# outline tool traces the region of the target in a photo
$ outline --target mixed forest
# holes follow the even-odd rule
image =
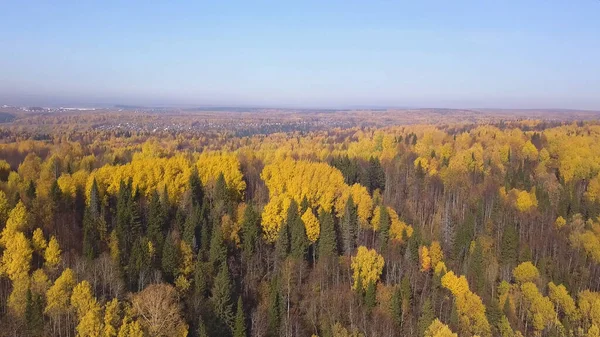
[[[200,336],[317,336],[321,337],[370,336],[503,336],[551,336],[600,337],[600,124],[593,122],[512,121],[490,123],[365,127],[238,136],[216,133],[79,128],[44,132],[43,137],[9,126],[0,128],[0,336]]]

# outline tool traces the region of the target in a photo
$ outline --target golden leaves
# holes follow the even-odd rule
[[[365,290],[368,287],[369,283],[376,283],[379,279],[384,267],[384,258],[373,249],[369,249],[364,246],[359,246],[356,255],[351,258],[351,266],[353,270],[353,278],[354,282],[352,288],[356,290],[360,283]]]

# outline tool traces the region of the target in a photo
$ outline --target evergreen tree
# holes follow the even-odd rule
[[[42,336],[43,333],[44,323],[43,311],[44,307],[43,299],[42,295],[36,293],[32,293],[28,288],[26,295],[25,317],[26,327],[27,332],[29,336]]]
[[[318,254],[319,258],[331,256],[335,256],[337,253],[337,245],[336,236],[333,217],[331,213],[321,210],[319,217],[319,221],[321,226],[320,231],[320,235],[318,241]]]
[[[294,201],[292,201],[288,209],[286,223],[290,233],[290,253],[292,257],[299,259],[304,259],[306,256],[309,244],[304,225],[299,215],[298,204]]]
[[[423,304],[418,322],[418,326],[419,336],[423,336],[424,333],[434,320],[435,316],[432,306],[431,301],[428,297]]]
[[[206,326],[203,319],[201,318],[200,318],[198,323],[198,327],[197,332],[198,337],[209,337]]]
[[[205,262],[202,261],[200,253],[199,253],[195,263],[194,274],[194,291],[196,295],[202,298],[206,296],[207,288],[207,269],[205,266]]]
[[[179,265],[180,259],[180,254],[178,246],[171,232],[167,236],[163,249],[161,262],[162,270],[165,275],[166,279],[171,282],[173,281],[177,273],[177,269]]]
[[[187,218],[184,224],[183,240],[191,246],[189,247],[196,247],[196,232],[199,227],[200,229],[201,221],[202,216],[200,208],[196,203],[192,207],[191,214]]]
[[[279,336],[279,333],[281,321],[281,300],[279,291],[278,282],[275,276],[271,281],[269,297],[268,316],[268,336],[275,337]]]
[[[290,238],[288,226],[287,221],[284,221],[281,225],[275,246],[275,253],[276,257],[280,260],[284,260],[288,255],[290,251]]]
[[[514,225],[506,225],[502,238],[500,255],[502,264],[508,266],[512,266],[516,264],[518,257],[519,252],[518,250],[519,240],[517,231]]]
[[[225,245],[221,227],[219,224],[215,224],[213,227],[212,235],[210,244],[209,261],[212,266],[218,269],[222,265],[226,265],[227,255],[227,248]]]
[[[392,318],[397,326],[401,326],[403,320],[402,319],[402,299],[401,288],[397,286],[394,289],[391,300],[391,306],[390,310],[392,315]]]
[[[242,249],[242,255],[245,260],[250,259],[255,252],[257,243],[260,238],[260,215],[256,211],[253,205],[248,205],[244,211],[241,229],[242,233],[241,237]]]
[[[83,227],[83,253],[90,261],[97,257],[98,252],[99,234],[97,228],[96,228],[98,220],[93,218],[91,208],[89,208],[84,212]]]
[[[400,288],[400,295],[402,303],[401,305],[402,313],[403,317],[409,316],[412,303],[412,292],[411,288],[410,281],[407,275],[404,275],[401,281]]]
[[[237,303],[237,307],[234,326],[233,333],[233,337],[247,337],[245,319],[243,308],[243,305],[241,296],[239,296],[238,299]]]
[[[343,246],[344,253],[348,256],[352,254],[355,246],[356,240],[356,236],[358,228],[358,224],[357,213],[356,208],[352,196],[350,196],[346,204],[344,213],[340,223]]]
[[[131,290],[136,291],[141,291],[143,284],[140,283],[141,278],[140,277],[141,274],[146,273],[150,265],[150,261],[149,257],[147,253],[148,241],[143,237],[137,239],[133,246],[130,256],[129,262],[127,268],[127,273],[129,277],[129,286]]]
[[[163,209],[158,192],[155,190],[152,194],[149,205],[148,210],[147,231],[146,231],[148,238],[153,244],[157,252],[162,252],[162,248],[164,241],[164,235],[166,228],[166,223],[165,212]]]
[[[211,291],[211,296],[210,300],[212,305],[213,311],[217,320],[215,328],[216,329],[215,334],[221,336],[230,335],[233,319],[234,318],[231,300],[232,294],[232,285],[227,264],[223,263],[219,272],[215,278],[213,287]]]
[[[36,186],[34,182],[35,181],[30,180],[26,191],[26,195],[28,200],[32,200],[36,198],[37,194],[36,190]]]
[[[365,294],[365,303],[367,310],[368,313],[371,313],[372,309],[376,306],[376,289],[375,282],[369,282],[366,289]]]
[[[98,186],[96,180],[97,179],[93,179],[92,186],[90,190],[89,204],[89,208],[90,214],[93,219],[96,219],[100,217],[100,208],[101,206],[99,193]]]
[[[191,172],[189,180],[190,191],[192,200],[192,205],[196,205],[200,206],[202,204],[204,197],[204,193],[202,183],[199,176],[196,166],[194,165]]]
[[[469,266],[469,270],[471,277],[472,283],[474,286],[474,291],[479,294],[483,293],[485,283],[484,274],[485,268],[485,264],[482,247],[480,243],[476,241],[475,247],[472,254],[471,259]]]
[[[367,175],[367,182],[366,186],[371,194],[377,189],[384,190],[385,186],[385,173],[378,158],[374,157],[371,157],[368,162]]]
[[[390,217],[386,207],[382,204],[379,208],[380,215],[379,228],[379,232],[380,252],[386,252],[389,238],[389,234],[391,223]]]

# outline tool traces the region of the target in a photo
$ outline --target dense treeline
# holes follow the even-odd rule
[[[492,125],[422,126],[336,130],[321,132],[211,138],[184,134],[157,136],[89,130],[72,139],[61,133],[49,133],[42,139],[18,137],[13,129],[0,147],[0,215],[1,226],[0,336],[329,336],[600,336],[600,126],[590,122],[560,126],[534,122]]]

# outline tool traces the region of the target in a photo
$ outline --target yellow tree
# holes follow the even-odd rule
[[[52,317],[57,317],[62,314],[68,312],[69,308],[69,301],[73,288],[75,285],[75,273],[70,268],[66,268],[62,273],[55,281],[53,285],[48,290],[46,294],[47,303],[44,312]]]
[[[431,258],[431,265],[437,268],[438,262],[442,262],[444,255],[443,257],[443,252],[440,244],[437,240],[433,240],[430,246],[429,253],[429,254]]]
[[[71,299],[71,303],[77,315],[79,322],[76,328],[79,336],[99,337],[102,330],[101,307],[92,293],[91,286],[88,282],[84,280],[75,286],[72,292]]]
[[[307,237],[311,243],[315,243],[319,237],[320,231],[320,224],[317,218],[314,214],[310,206],[306,211],[301,218],[304,224],[306,232]]]
[[[32,238],[34,250],[39,253],[43,253],[45,249],[46,249],[48,244],[44,237],[43,232],[41,228],[36,228],[33,233]]]
[[[419,254],[421,267],[421,271],[428,271],[431,269],[431,265],[432,263],[431,258],[429,254],[429,249],[425,246],[421,246],[419,250]]]
[[[105,304],[103,325],[102,336],[105,337],[113,337],[117,335],[117,328],[119,321],[120,316],[119,311],[119,302],[117,298],[113,298],[113,299]]]
[[[61,250],[57,240],[55,236],[52,236],[49,241],[48,246],[45,250],[44,255],[45,265],[50,268],[54,268],[60,263],[61,259]]]
[[[491,336],[491,329],[485,313],[486,309],[480,297],[476,294],[470,291],[468,283],[464,276],[457,277],[451,270],[441,278],[442,286],[450,290],[455,297],[457,311],[461,330],[472,335]]]
[[[435,319],[427,329],[424,334],[424,337],[458,337],[457,333],[453,333],[449,327],[441,322],[439,319]]]
[[[513,269],[513,276],[518,283],[533,282],[537,281],[539,277],[539,272],[537,268],[533,264],[531,261],[527,261],[520,264]]]
[[[569,318],[572,322],[578,321],[578,313],[576,305],[574,300],[569,294],[565,286],[561,284],[557,286],[552,282],[548,282],[548,296],[553,303],[554,303],[556,307],[561,309]]]
[[[523,296],[528,318],[536,331],[541,332],[545,328],[555,323],[556,319],[556,314],[554,306],[548,297],[544,297],[539,291],[536,285],[531,282],[526,282],[521,285],[521,292]]]
[[[370,283],[376,284],[382,272],[385,263],[384,258],[373,249],[369,249],[364,246],[359,246],[356,255],[351,258],[351,266],[353,270],[353,278],[354,282],[352,288],[357,289],[360,282],[365,290]]]

